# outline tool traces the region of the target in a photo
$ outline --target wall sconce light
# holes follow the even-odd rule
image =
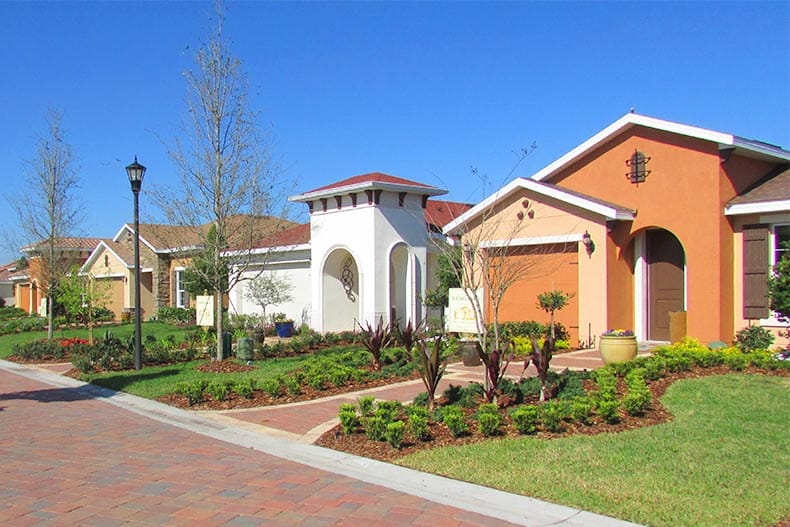
[[[595,250],[595,245],[591,237],[591,236],[586,229],[582,237],[582,241],[589,258]]]

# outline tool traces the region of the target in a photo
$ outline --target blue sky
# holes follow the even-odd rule
[[[447,188],[450,199],[475,202],[505,181],[520,149],[534,143],[538,146],[513,175],[529,176],[634,108],[640,113],[790,147],[790,2],[501,2],[229,2],[225,31],[250,80],[250,95],[265,127],[270,128],[284,186],[295,194],[361,173],[378,171]],[[210,30],[212,5],[206,2],[0,2],[0,63],[5,71],[0,88],[0,160],[4,194],[12,195],[20,189],[34,155],[36,138],[44,132],[47,107],[62,109],[70,143],[79,161],[84,235],[109,237],[132,218],[132,198],[124,168],[136,156],[148,169],[144,186],[175,181],[175,170],[165,151],[179,130],[187,87],[182,72],[194,67],[193,54]],[[5,201],[0,206],[0,224],[13,230],[16,220]],[[142,195],[141,221],[155,221],[159,216]],[[470,172],[473,165],[488,179],[486,186]],[[9,261],[17,254],[3,247],[0,260]],[[306,219],[306,211],[296,207],[297,219]]]

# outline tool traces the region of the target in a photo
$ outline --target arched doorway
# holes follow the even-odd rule
[[[390,281],[389,286],[390,308],[390,323],[406,325],[408,316],[408,300],[411,296],[408,292],[408,272],[409,252],[407,247],[403,244],[397,244],[390,253]]]
[[[330,254],[325,261],[322,272],[322,327],[324,332],[333,331],[331,332],[354,330],[359,316],[359,274],[355,259],[350,252],[344,249],[337,249]]]
[[[648,340],[661,341],[670,341],[669,312],[685,311],[685,252],[679,240],[669,231],[662,229],[650,229],[644,233],[645,290],[646,294],[645,319]]]

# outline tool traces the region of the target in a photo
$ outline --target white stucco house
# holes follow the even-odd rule
[[[252,275],[263,269],[286,277],[293,286],[292,302],[267,308],[267,313],[283,312],[298,323],[305,323],[320,332],[354,330],[358,322],[374,324],[381,318],[387,323],[422,320],[427,314],[421,300],[425,292],[433,287],[433,267],[440,250],[437,243],[443,243],[442,227],[471,207],[467,204],[432,199],[448,192],[444,189],[380,173],[371,173],[353,177],[290,197],[289,201],[306,204],[311,221],[288,229],[261,243],[257,250],[261,265],[246,272]],[[237,313],[260,314],[260,308],[245,298],[246,281],[242,281],[230,291],[230,300]]]

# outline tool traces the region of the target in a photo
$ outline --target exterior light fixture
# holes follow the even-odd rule
[[[142,364],[141,311],[140,276],[140,247],[139,224],[139,195],[143,179],[146,171],[146,167],[138,163],[136,155],[134,162],[126,167],[126,170],[133,194],[134,198],[134,254],[135,276],[135,353],[134,358],[135,366],[135,370],[141,370]]]
[[[595,249],[595,245],[591,237],[591,236],[586,229],[585,232],[582,236],[582,243],[585,248],[588,257],[592,257],[591,256]]]

